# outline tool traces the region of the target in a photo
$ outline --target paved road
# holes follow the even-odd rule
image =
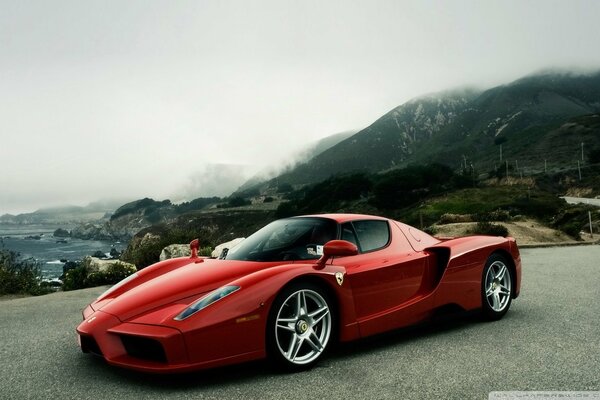
[[[378,399],[487,399],[489,391],[508,390],[600,390],[600,320],[598,311],[600,296],[600,246],[590,246],[523,250],[524,280],[521,295],[503,320],[493,323],[482,323],[471,317],[431,324],[344,346],[311,371],[294,374],[283,374],[272,370],[263,362],[204,372],[175,376],[150,376],[106,366],[100,359],[80,353],[75,342],[74,328],[80,320],[80,309],[104,289],[99,288],[0,302],[0,398],[123,399],[339,399],[359,398]]]
[[[598,198],[587,198],[571,197],[565,196],[563,197],[562,197],[567,203],[572,204],[577,204],[581,203],[583,204],[587,204],[600,207],[600,199]]]

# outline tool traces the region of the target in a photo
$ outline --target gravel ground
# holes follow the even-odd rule
[[[519,390],[600,390],[600,325],[598,317],[598,301],[600,297],[600,245],[522,250],[523,268],[522,293],[503,320],[491,323],[480,322],[473,315],[443,320],[342,346],[311,371],[289,374],[274,371],[263,361],[227,368],[173,376],[145,375],[108,366],[102,360],[80,352],[76,344],[75,327],[81,319],[80,310],[105,289],[99,288],[3,301],[0,306],[0,398],[128,399],[278,399],[313,398],[343,399],[352,398],[385,399],[487,399],[490,391]]]

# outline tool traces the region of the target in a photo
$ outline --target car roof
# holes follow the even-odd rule
[[[318,214],[298,216],[299,218],[306,217],[315,217],[326,218],[334,220],[338,223],[342,223],[350,221],[361,220],[388,220],[387,218],[376,216],[364,214],[337,213],[329,213],[327,214]]]

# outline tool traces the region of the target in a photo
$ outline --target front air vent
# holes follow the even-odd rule
[[[166,355],[160,342],[156,340],[144,337],[129,335],[120,335],[121,340],[126,351],[129,356],[145,360],[162,363],[166,363],[167,361]]]
[[[94,338],[91,336],[82,335],[80,336],[81,344],[81,348],[84,353],[91,353],[99,356],[103,356],[102,352]]]

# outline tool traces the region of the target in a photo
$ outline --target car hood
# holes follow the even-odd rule
[[[208,259],[200,263],[190,263],[146,281],[140,278],[141,283],[131,288],[107,302],[103,301],[99,305],[101,310],[115,316],[124,322],[139,315],[169,304],[176,303],[189,304],[205,293],[224,285],[238,278],[260,270],[281,264],[281,262],[274,263]]]

